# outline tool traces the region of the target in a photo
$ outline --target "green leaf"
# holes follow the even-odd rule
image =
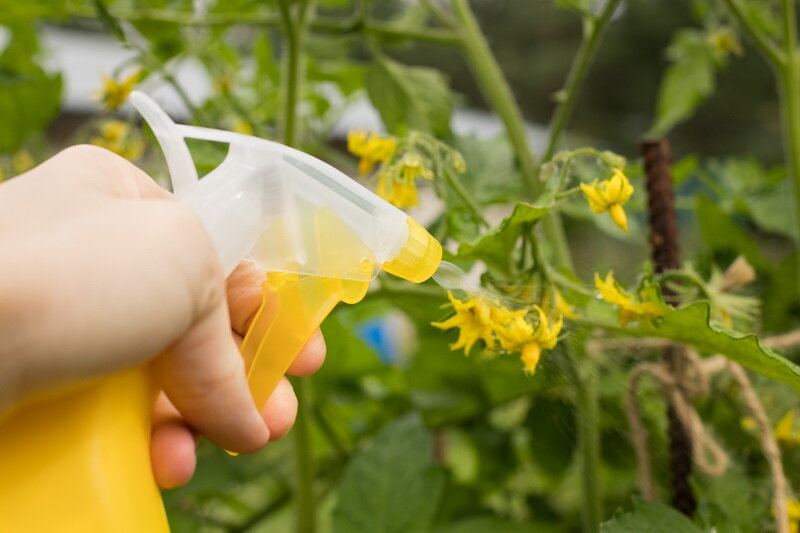
[[[562,531],[561,528],[553,526],[540,526],[538,523],[534,529],[530,523],[524,524],[519,524],[495,517],[491,516],[485,516],[466,519],[458,522],[437,528],[434,533],[529,533],[532,531],[539,533],[547,533],[551,531]]]
[[[601,524],[599,533],[703,533],[702,529],[697,526],[686,516],[664,504],[638,499],[634,499],[635,511],[618,515],[608,521]]]
[[[502,221],[497,228],[472,243],[465,243],[460,246],[458,252],[458,259],[480,259],[491,269],[503,272],[507,272],[510,255],[521,234],[523,224],[537,221],[547,213],[550,208],[524,203],[518,203],[511,215]]]
[[[699,500],[698,517],[709,527],[714,526],[719,533],[731,533],[759,531],[765,520],[771,520],[771,482],[768,477],[753,476],[746,474],[744,468],[734,463],[724,475],[717,477],[707,476],[697,480],[693,485]]]
[[[432,439],[418,415],[413,414],[397,420],[381,431],[372,443],[356,455],[347,467],[339,488],[338,500],[333,516],[333,532],[338,533],[421,533],[428,530],[442,490],[443,480],[441,471],[435,468]]]
[[[749,263],[760,270],[769,270],[770,266],[763,256],[758,245],[743,228],[738,225],[731,216],[726,213],[713,201],[704,195],[699,195],[696,200],[697,204],[696,213],[700,230],[705,246],[716,254],[722,254],[726,255],[725,259],[729,262],[739,255],[745,256]]]
[[[797,274],[800,268],[800,263],[797,252],[793,252],[776,264],[762,298],[762,318],[765,331],[776,332],[784,332],[795,326],[800,312],[800,294],[797,283]]]
[[[449,136],[453,98],[445,76],[436,70],[424,67],[408,67],[387,58],[380,58],[367,68],[365,75],[365,83],[368,95],[388,130],[396,134],[402,134],[411,129],[427,132],[442,137]]]
[[[676,35],[668,50],[668,55],[672,63],[666,72],[660,88],[657,102],[655,122],[647,136],[658,138],[663,137],[675,126],[691,117],[696,109],[714,90],[716,61],[712,48],[702,32],[695,30],[680,30]]]
[[[592,15],[591,4],[590,0],[555,0],[556,5],[561,8],[573,11],[584,17],[588,17]]]
[[[503,202],[510,202],[521,197],[522,181],[520,175],[516,169],[515,156],[510,144],[505,136],[487,139],[471,135],[454,138],[453,148],[463,154],[466,165],[466,172],[461,176],[461,180],[477,202],[482,205]]]
[[[707,302],[697,302],[690,305],[666,314],[656,326],[639,326],[635,328],[620,328],[616,330],[629,335],[643,337],[659,337],[690,345],[707,354],[721,354],[751,370],[775,381],[787,384],[800,392],[800,367],[788,360],[772,349],[762,346],[755,335],[734,332],[711,320],[710,315],[711,309]]]
[[[59,110],[62,82],[60,75],[47,73],[34,62],[38,49],[38,42],[33,24],[29,22],[10,25],[11,39],[9,44],[0,56],[0,131],[0,153],[16,151],[28,136],[43,129]]]

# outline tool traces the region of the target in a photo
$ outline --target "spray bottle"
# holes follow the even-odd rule
[[[132,93],[131,102],[150,125],[165,154],[176,199],[193,209],[200,217],[228,274],[245,258],[265,272],[264,300],[241,345],[251,394],[257,406],[262,407],[304,344],[338,302],[355,303],[363,298],[372,279],[380,269],[415,283],[428,279],[441,263],[441,246],[422,226],[330,165],[304,153],[281,144],[233,132],[175,124],[155,102],[140,91]],[[157,391],[146,365],[90,383],[66,394],[24,403],[0,420],[0,532],[161,532],[170,530],[151,468],[149,453],[152,405]],[[184,139],[189,138],[229,144],[228,154],[220,165],[200,180]]]

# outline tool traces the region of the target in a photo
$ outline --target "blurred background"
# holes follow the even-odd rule
[[[189,486],[164,493],[174,531],[296,531],[298,510],[296,457],[304,453],[312,458],[317,531],[371,531],[334,526],[341,513],[363,513],[365,522],[374,518],[362,492],[373,485],[408,498],[408,511],[388,509],[386,520],[400,525],[379,531],[455,533],[569,532],[582,530],[574,379],[555,351],[532,378],[522,374],[517,358],[466,357],[447,348],[454,336],[428,326],[446,315],[444,293],[429,285],[414,289],[389,279],[359,305],[339,308],[324,325],[329,357],[321,372],[309,380],[302,430],[250,457],[232,458],[204,443],[196,478]],[[9,178],[71,143],[94,142],[131,158],[165,185],[168,181],[161,153],[128,105],[110,106],[101,96],[139,71],[135,84],[155,97],[178,121],[278,138],[282,42],[272,2],[185,0],[112,1],[0,0],[0,171]],[[683,252],[705,275],[744,254],[760,275],[751,292],[765,299],[757,329],[776,333],[796,324],[800,309],[794,276],[798,257],[792,252],[790,196],[783,161],[777,90],[767,64],[740,38],[740,48],[716,68],[714,95],[671,132]],[[593,146],[625,155],[637,191],[631,203],[631,232],[623,237],[608,220],[593,217],[586,206],[566,210],[569,241],[581,279],[613,268],[621,280],[633,280],[648,256],[639,143],[652,125],[663,75],[671,62],[667,51],[679,29],[705,30],[713,2],[689,0],[630,0],[615,13],[569,125],[564,147]],[[472,0],[472,6],[524,114],[529,140],[539,155],[545,148],[548,124],[582,35],[582,20],[560,2],[545,0]],[[375,48],[350,27],[351,1],[319,1],[320,19],[340,22],[308,38],[308,81],[303,98],[303,148],[356,176],[356,161],[345,149],[347,132],[356,129],[386,131],[364,90],[363,72]],[[443,72],[456,100],[446,141],[464,153],[469,168],[463,180],[477,193],[492,223],[503,219],[520,193],[514,159],[499,120],[490,111],[463,56],[448,45],[388,38],[381,52],[404,64],[431,67]],[[725,445],[738,452],[735,464],[723,478],[692,480],[709,517],[725,515],[734,526],[724,531],[768,531],[771,523],[767,467],[731,396],[702,398],[699,407]],[[604,519],[629,506],[638,483],[622,405],[633,354],[610,355],[600,380],[603,504]],[[667,482],[664,408],[654,385],[642,392],[657,478],[663,491]],[[373,18],[403,30],[427,21],[422,1],[376,0],[369,4]],[[434,226],[448,215],[429,189],[411,215]],[[789,389],[768,387],[770,415],[777,419],[798,402]],[[191,146],[200,172],[208,171],[225,155],[216,148]],[[401,479],[406,471],[431,482],[403,489]],[[800,465],[797,448],[788,449],[788,465]]]

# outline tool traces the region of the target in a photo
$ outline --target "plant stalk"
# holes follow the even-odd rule
[[[796,14],[794,0],[782,0],[782,29],[783,45],[782,49],[748,18],[736,0],[723,0],[728,10],[751,41],[772,68],[778,87],[780,102],[785,157],[788,173],[792,181],[794,207],[793,211],[796,245],[800,247],[800,56],[798,58]],[[800,272],[796,283],[800,284]]]
[[[471,68],[487,100],[504,123],[509,139],[516,154],[530,197],[535,199],[542,191],[541,183],[536,179],[536,159],[529,144],[525,127],[519,107],[505,78],[476,20],[467,0],[451,0],[454,15],[460,25],[459,29],[462,35],[462,47],[467,57]]]
[[[554,155],[572,113],[591,64],[602,40],[612,16],[620,4],[620,0],[608,0],[602,10],[597,17],[586,21],[586,27],[582,41],[572,64],[562,91],[563,99],[559,101],[551,119],[547,146],[541,164],[545,163],[551,160]]]
[[[793,182],[794,200],[794,216],[796,245],[800,246],[800,59],[797,48],[797,37],[796,16],[794,0],[782,0],[783,17],[784,61],[777,70],[780,94],[785,150],[788,170]]]
[[[296,533],[314,533],[316,529],[316,502],[313,488],[314,474],[314,468],[310,437],[310,418],[312,414],[312,404],[310,382],[309,378],[302,378],[294,381],[294,386],[298,404],[297,418],[292,430],[295,448],[295,462],[297,477],[297,483],[295,499],[296,503]]]
[[[551,160],[555,154],[566,126],[572,115],[576,102],[586,78],[589,68],[602,40],[612,16],[619,5],[620,0],[609,0],[597,17],[587,21],[583,39],[571,66],[562,92],[563,98],[557,105],[552,117],[550,124],[547,144],[544,155],[536,171],[537,181],[541,169],[541,165]],[[568,267],[571,271],[573,267],[570,250],[567,245],[563,223],[559,213],[553,209],[542,221],[545,233],[550,237],[554,258],[557,264]]]
[[[484,227],[488,227],[489,223],[483,215],[480,207],[465,188],[463,184],[459,178],[451,172],[447,171],[443,172],[444,177],[448,184],[462,201],[469,210],[477,222]]]
[[[538,164],[530,145],[520,109],[506,80],[470,8],[467,0],[451,0],[452,8],[462,36],[462,46],[474,75],[490,105],[499,116],[505,127],[507,135],[516,155],[528,196],[535,201],[542,192],[543,187],[538,178]],[[548,242],[552,246],[555,263],[559,266],[572,269],[571,255],[559,214],[552,210],[542,221],[543,230]]]
[[[284,64],[284,74],[281,79],[283,100],[283,142],[289,146],[296,146],[298,142],[298,120],[297,113],[305,74],[303,62],[303,46],[309,20],[315,8],[315,0],[302,0],[298,3],[293,3],[289,0],[277,0],[287,47],[283,56]],[[301,379],[294,382],[298,405],[298,412],[293,431],[297,480],[295,500],[296,504],[296,533],[314,533],[316,529],[316,503],[313,489],[314,469],[310,438],[309,419],[312,413],[312,401],[310,391],[310,383],[308,379]],[[293,14],[293,7],[297,8]]]
[[[603,518],[602,503],[602,495],[600,475],[600,452],[599,405],[597,371],[595,367],[595,361],[589,356],[584,355],[581,359],[577,396],[578,404],[578,441],[581,457],[581,470],[583,494],[582,516],[583,532],[588,533],[596,533]]]
[[[583,533],[597,533],[603,517],[602,496],[602,486],[600,474],[601,456],[600,421],[597,354],[590,352],[586,346],[592,330],[588,328],[577,328],[574,333],[573,342],[563,345],[576,387],[576,393],[578,452],[581,470],[581,517]]]
[[[114,18],[131,22],[159,22],[198,27],[235,25],[276,27],[282,24],[281,18],[271,13],[217,14],[208,14],[202,17],[196,17],[192,14],[173,10],[158,9],[128,10],[113,8],[108,11]],[[333,35],[354,33],[363,31],[385,40],[408,40],[455,46],[460,44],[460,38],[455,32],[439,28],[428,28],[417,30],[394,27],[389,23],[374,21],[364,21],[356,25],[348,21],[343,22],[329,17],[314,20],[309,23],[309,29],[315,32]],[[74,18],[95,19],[97,15],[90,9],[78,6],[69,9],[69,15]]]

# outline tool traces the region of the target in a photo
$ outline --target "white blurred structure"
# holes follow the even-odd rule
[[[135,54],[107,35],[56,27],[45,27],[42,34],[43,45],[47,64],[54,70],[62,72],[64,83],[64,95],[63,108],[67,111],[78,113],[94,113],[100,108],[95,96],[101,84],[102,76],[111,74],[134,58]],[[492,113],[471,109],[459,109],[453,114],[453,131],[460,135],[474,135],[485,138],[496,136],[502,132],[502,124]],[[349,130],[357,128],[380,131],[382,127],[378,114],[365,98],[346,107],[331,133],[336,138],[343,138]],[[170,68],[172,74],[194,102],[201,102],[210,94],[210,81],[201,65],[191,59],[173,63]],[[174,90],[163,82],[148,82],[143,89],[152,95],[176,119],[186,118],[188,111]],[[528,137],[535,150],[542,151],[546,138],[546,130],[541,127],[528,125]],[[0,33],[0,50],[3,46],[3,39]]]

